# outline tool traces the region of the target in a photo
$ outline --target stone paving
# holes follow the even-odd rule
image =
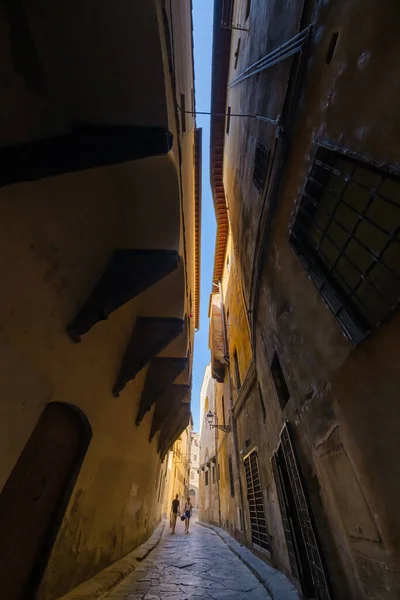
[[[184,524],[179,520],[177,524],[175,536],[171,534],[167,525],[158,546],[137,568],[106,596],[106,600],[200,600],[204,599],[217,600],[272,600],[265,588],[241,561],[214,532],[192,522],[188,536],[184,532]]]

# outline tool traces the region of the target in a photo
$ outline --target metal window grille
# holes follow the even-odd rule
[[[290,244],[302,261],[307,272],[317,286],[318,290],[348,338],[356,345],[392,315],[400,306],[400,177],[338,152],[321,146],[318,150],[310,173],[307,177],[295,220],[290,233]]]
[[[290,393],[288,389],[281,365],[278,357],[275,352],[271,365],[271,372],[273,379],[279,402],[282,410],[283,410],[287,403],[290,397]]]
[[[258,140],[256,145],[254,165],[253,176],[253,182],[257,188],[260,192],[262,191],[265,183],[266,178],[268,161],[269,155],[269,150],[267,146],[262,142]]]
[[[229,475],[230,485],[230,492],[232,497],[236,496],[235,495],[234,484],[233,472],[232,459],[233,458],[229,457],[228,462]]]
[[[253,545],[261,549],[266,550],[270,549],[267,527],[265,516],[262,491],[258,464],[257,453],[253,450],[244,460],[247,488],[247,493],[249,505],[252,539]]]

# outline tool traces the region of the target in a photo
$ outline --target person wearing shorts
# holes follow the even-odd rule
[[[189,496],[188,498],[184,508],[185,526],[185,533],[188,534],[189,532],[189,527],[192,510],[192,507]]]
[[[179,508],[179,503],[178,494],[176,494],[176,498],[172,501],[171,510],[170,526],[172,530],[170,534],[174,534],[175,532],[176,525]]]

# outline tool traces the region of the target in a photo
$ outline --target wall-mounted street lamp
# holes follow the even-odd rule
[[[207,421],[210,427],[210,429],[213,428],[217,428],[224,432],[224,433],[228,433],[231,432],[231,427],[228,425],[219,425],[217,415],[210,410],[206,415]],[[215,425],[213,422],[215,418]]]

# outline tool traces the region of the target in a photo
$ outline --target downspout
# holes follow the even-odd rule
[[[221,526],[221,512],[220,491],[220,487],[218,475],[218,467],[219,463],[218,456],[218,428],[216,427],[214,428],[215,436],[215,458],[216,460],[215,467],[217,471],[216,475],[217,487],[217,493],[218,515],[218,525]],[[210,482],[210,490],[211,488],[211,483],[213,482]]]
[[[240,473],[240,457],[238,437],[237,429],[237,425],[234,413],[233,398],[233,388],[231,374],[229,366],[229,357],[227,335],[225,315],[223,292],[221,282],[220,280],[218,283],[220,296],[222,321],[223,327],[224,353],[224,358],[226,358],[227,364],[229,388],[230,416],[231,414],[232,429],[237,470],[237,473],[239,485],[239,492],[240,526],[243,530],[243,534],[245,534],[244,503],[244,498]]]

